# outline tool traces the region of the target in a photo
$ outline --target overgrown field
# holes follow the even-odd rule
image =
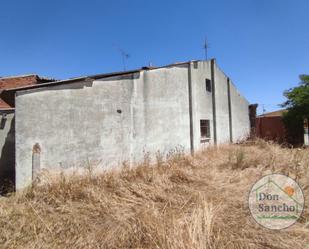
[[[61,175],[56,179],[45,175],[45,184],[32,187],[23,193],[0,199],[0,248],[147,248],[179,248],[183,249],[200,248],[277,248],[309,249],[309,210],[307,205],[301,218],[295,225],[283,230],[275,231],[260,227],[251,216],[248,207],[248,194],[252,186],[261,176],[274,172],[279,172],[296,179],[303,190],[307,203],[309,199],[309,149],[287,149],[261,141],[257,141],[239,145],[228,145],[211,148],[197,154],[193,158],[176,151],[166,160],[158,156],[156,165],[150,166],[146,156],[144,163],[132,169],[124,166],[122,170],[97,175],[91,170],[83,177],[77,175],[67,176]]]

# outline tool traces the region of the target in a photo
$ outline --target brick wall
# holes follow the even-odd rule
[[[268,140],[271,140],[279,142],[285,142],[286,138],[286,133],[283,121],[281,116],[271,116],[269,117],[257,117],[256,122],[256,135],[261,138]]]

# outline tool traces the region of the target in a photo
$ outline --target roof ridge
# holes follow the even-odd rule
[[[73,82],[88,79],[92,79],[94,80],[102,78],[106,78],[116,76],[129,74],[136,73],[144,71],[160,69],[165,68],[187,64],[194,62],[207,61],[211,61],[209,60],[190,60],[188,61],[175,63],[162,66],[153,67],[151,68],[140,68],[131,70],[121,71],[117,71],[106,73],[96,74],[92,75],[75,77],[61,80],[57,80],[50,82],[33,85],[7,89],[4,91],[11,91],[26,90],[36,88],[41,88],[41,87],[54,85]]]
[[[39,77],[37,74],[23,74],[25,75],[20,75],[6,76],[1,77],[0,75],[0,80],[3,79],[19,78],[29,77],[32,76]]]

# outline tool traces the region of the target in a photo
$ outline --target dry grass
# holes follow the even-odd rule
[[[303,189],[305,198],[309,199],[309,150],[283,149],[276,145],[261,141],[257,141],[243,145],[224,146],[209,149],[198,154],[193,158],[177,153],[164,160],[159,159],[157,165],[150,167],[148,160],[133,169],[124,166],[123,170],[96,175],[90,170],[87,176],[60,176],[57,181],[51,180],[40,186],[36,186],[16,195],[0,199],[0,248],[168,248],[172,249],[205,248],[309,248],[309,215],[307,206],[302,217],[296,224],[287,229],[279,231],[268,230],[257,225],[249,213],[247,197],[251,187],[261,176],[273,172],[281,172],[297,180]]]

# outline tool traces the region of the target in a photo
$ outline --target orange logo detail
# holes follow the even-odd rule
[[[295,191],[293,187],[289,186],[286,186],[284,189],[285,193],[286,193],[290,196],[292,196],[293,195]]]

